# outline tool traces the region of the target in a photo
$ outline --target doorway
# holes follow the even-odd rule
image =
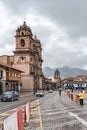
[[[3,92],[2,87],[3,89],[3,85],[1,81],[0,83],[0,94],[4,93]]]

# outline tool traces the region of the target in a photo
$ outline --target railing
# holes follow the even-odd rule
[[[6,80],[12,80],[17,81],[15,80],[20,81],[21,79],[21,77],[16,77],[10,76],[6,76]]]

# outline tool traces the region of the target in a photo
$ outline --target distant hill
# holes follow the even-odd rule
[[[87,70],[85,70],[77,68],[72,68],[67,66],[63,66],[65,67],[55,68],[47,67],[43,68],[43,72],[45,76],[45,77],[49,78],[47,77],[53,77],[54,75],[55,70],[58,69],[60,71],[60,75],[62,79],[66,78],[67,77],[74,77],[78,75],[87,75]]]

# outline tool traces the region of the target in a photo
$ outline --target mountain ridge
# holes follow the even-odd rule
[[[69,77],[75,77],[79,75],[87,75],[87,70],[82,69],[78,68],[75,68],[67,66],[60,67],[58,68],[59,67],[53,68],[52,68],[48,66],[44,67],[43,70],[44,76],[48,78],[49,77],[54,77],[54,73],[56,69],[58,69],[60,73],[60,77],[63,79]]]

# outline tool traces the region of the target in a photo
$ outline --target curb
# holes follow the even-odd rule
[[[20,95],[19,98],[23,98],[26,97],[34,95],[32,94],[27,94],[25,95]]]

